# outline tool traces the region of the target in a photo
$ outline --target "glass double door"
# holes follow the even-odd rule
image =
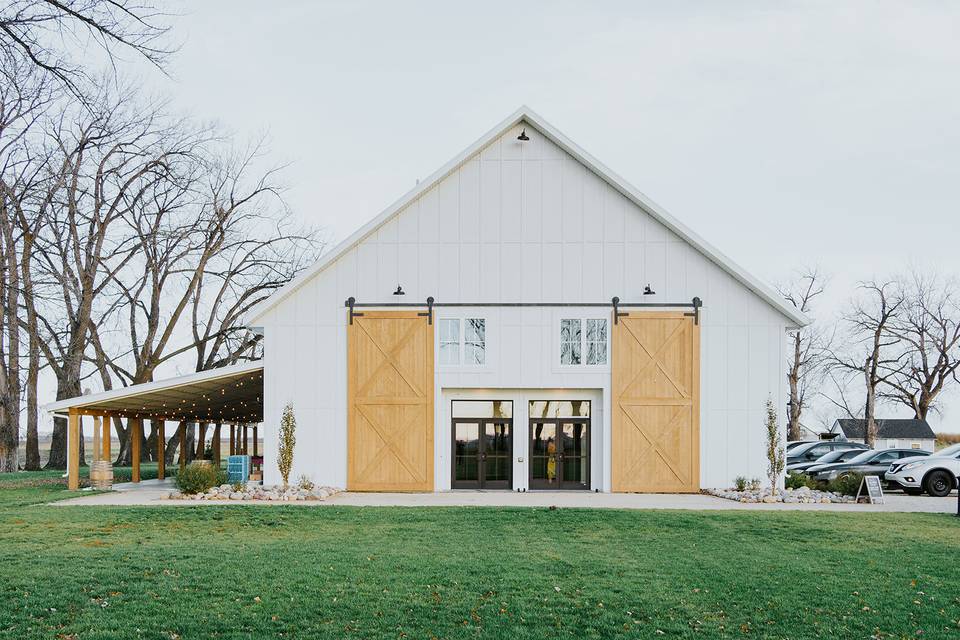
[[[512,420],[492,419],[454,418],[453,423],[453,467],[452,488],[457,489],[512,489]]]
[[[531,440],[529,462],[530,475],[529,483],[530,489],[585,489],[590,490],[589,447],[590,418],[558,418],[554,419],[532,418],[530,422],[530,434]]]

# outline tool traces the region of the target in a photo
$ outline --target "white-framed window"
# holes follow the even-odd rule
[[[440,365],[457,366],[482,366],[486,364],[486,320],[482,318],[442,318],[438,320],[439,330],[439,361]]]
[[[560,318],[560,364],[566,366],[586,365],[591,366],[604,365],[608,364],[608,322],[606,318]]]

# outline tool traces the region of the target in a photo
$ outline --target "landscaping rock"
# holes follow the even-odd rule
[[[741,491],[730,489],[713,489],[705,490],[705,493],[718,497],[743,503],[765,503],[770,504],[779,502],[791,504],[843,504],[855,502],[852,496],[845,496],[827,491],[823,491],[804,486],[797,489],[779,489],[772,493],[768,490],[754,490],[748,489]]]

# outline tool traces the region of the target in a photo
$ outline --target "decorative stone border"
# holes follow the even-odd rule
[[[713,496],[745,503],[798,503],[811,504],[815,503],[828,504],[845,503],[854,504],[856,498],[827,491],[818,490],[807,487],[801,487],[797,489],[777,489],[772,496],[768,489],[738,491],[734,489],[708,489],[704,491]]]
[[[178,491],[172,492],[166,497],[171,500],[216,501],[322,501],[342,490],[334,487],[315,487],[311,489],[307,489],[294,485],[290,485],[285,489],[281,485],[265,486],[255,483],[249,483],[237,492],[231,484],[224,484],[212,488],[205,493],[191,494],[184,494]]]

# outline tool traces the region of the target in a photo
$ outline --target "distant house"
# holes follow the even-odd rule
[[[806,441],[810,441],[817,440],[821,439],[821,431],[807,426],[801,423],[800,426],[800,440]]]
[[[911,448],[934,452],[936,435],[927,422],[919,419],[877,419],[878,432],[875,448]],[[865,443],[866,421],[861,419],[837,419],[829,432],[835,434],[837,438],[860,443]]]

